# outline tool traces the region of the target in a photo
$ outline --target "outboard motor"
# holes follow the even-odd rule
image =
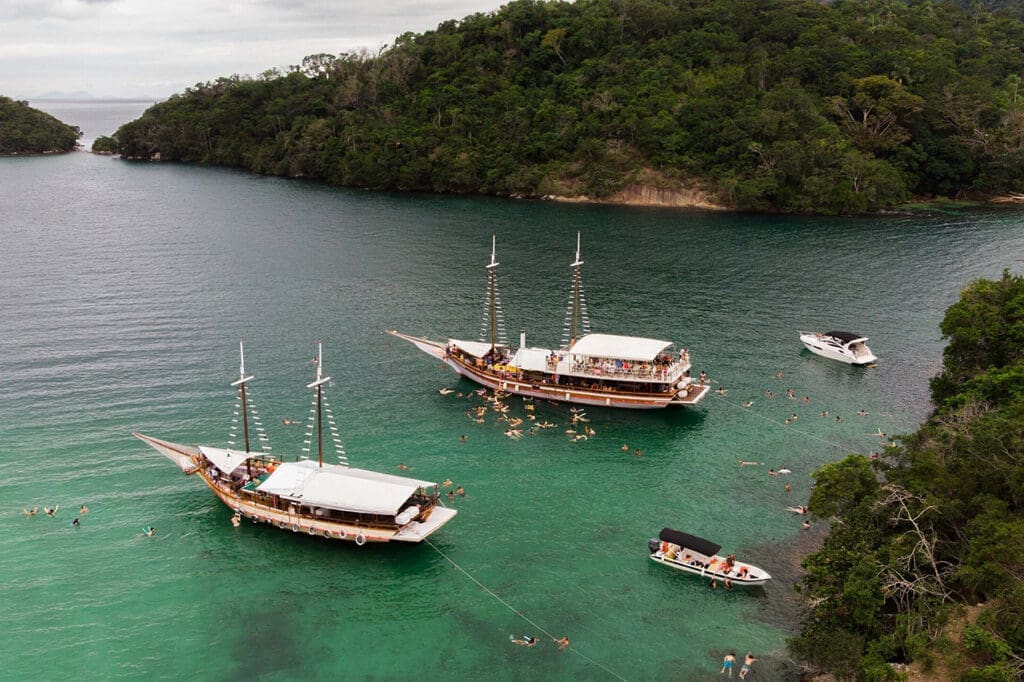
[[[650,553],[652,554],[658,551],[660,546],[660,542],[657,538],[653,538],[649,540],[648,545]]]

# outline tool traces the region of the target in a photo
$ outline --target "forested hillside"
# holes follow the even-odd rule
[[[584,195],[603,199],[632,184],[669,189],[700,188],[724,205],[745,209],[802,212],[853,212],[879,210],[916,195],[979,196],[1024,190],[1024,24],[1008,16],[936,1],[847,0],[829,4],[808,0],[581,0],[575,3],[515,0],[496,12],[449,21],[422,35],[406,34],[378,54],[311,55],[285,73],[271,70],[255,78],[233,76],[198,85],[154,107],[100,143],[114,147],[126,158],[202,162],[360,187],[517,195]]]
[[[77,127],[65,124],[49,114],[29,107],[27,103],[0,96],[0,155],[45,153],[50,152],[67,152],[75,149],[82,134]]]
[[[832,520],[831,530],[821,550],[807,558],[802,588],[810,605],[801,636],[791,644],[798,654],[844,679],[896,680],[891,664],[913,662],[934,679],[1024,680],[1024,278],[1006,273],[999,281],[980,280],[971,284],[946,314],[940,329],[948,340],[942,372],[932,382],[932,397],[937,409],[932,419],[875,462],[858,454],[819,469],[809,504],[812,513]],[[952,676],[936,677],[936,668],[945,668]]]

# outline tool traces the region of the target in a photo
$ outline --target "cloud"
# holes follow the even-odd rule
[[[444,21],[499,8],[500,0],[178,0],[165,3],[150,0],[0,0],[0,94],[23,97],[50,90],[67,91],[87,89],[100,96],[124,96],[143,93],[164,96],[204,81],[234,74],[256,75],[268,69],[301,63],[302,57],[317,53],[336,54],[365,47],[373,51],[407,31],[424,32]]]

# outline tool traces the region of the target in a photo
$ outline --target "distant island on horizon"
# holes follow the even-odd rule
[[[809,214],[857,214],[886,210],[913,199],[990,199],[1024,192],[1023,22],[1009,14],[986,11],[984,5],[882,3],[871,0],[825,3],[808,0],[636,2],[605,0],[569,3],[514,0],[496,11],[445,22],[424,34],[405,33],[380,53],[314,54],[286,70],[270,69],[256,77],[230,76],[194,86],[154,106],[93,147],[128,159],[190,162],[361,188],[666,205]]]
[[[25,99],[30,102],[36,101],[43,102],[116,102],[126,103],[131,102],[150,102],[157,103],[168,98],[165,97],[135,96],[97,96],[85,91],[64,92],[56,91],[50,91]]]

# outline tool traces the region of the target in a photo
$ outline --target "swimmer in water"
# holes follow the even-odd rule
[[[155,533],[155,528],[151,526],[143,527],[142,532],[146,537],[152,537]]]
[[[516,639],[514,636],[510,635],[510,641],[515,644],[521,646],[532,647],[536,645],[538,641],[537,637],[533,637],[528,635],[523,635],[521,639]]]

